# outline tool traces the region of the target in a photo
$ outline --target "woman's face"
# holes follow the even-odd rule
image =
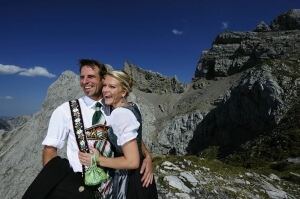
[[[126,94],[126,90],[123,89],[120,82],[115,78],[109,75],[106,75],[104,80],[103,82],[103,86],[102,91],[103,97],[105,101],[105,104],[110,105],[111,105],[115,108],[120,107],[122,103],[122,98],[125,97]]]

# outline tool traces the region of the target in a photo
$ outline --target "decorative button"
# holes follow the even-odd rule
[[[83,192],[84,190],[84,186],[80,186],[79,188],[79,192]]]

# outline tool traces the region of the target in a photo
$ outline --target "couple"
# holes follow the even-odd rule
[[[115,154],[114,158],[102,156],[95,147],[97,145],[89,146],[88,152],[93,152],[98,157],[97,162],[98,166],[104,167],[109,175],[113,176],[111,180],[103,186],[86,186],[83,178],[85,170],[90,166],[91,153],[84,153],[79,151],[78,137],[75,135],[69,102],[66,102],[54,110],[51,117],[46,138],[41,142],[44,146],[43,155],[43,165],[44,167],[37,177],[27,190],[23,198],[118,198],[138,199],[147,198],[153,199],[158,198],[156,187],[152,171],[152,159],[142,140],[142,121],[139,108],[136,104],[125,101],[132,88],[132,80],[129,75],[123,71],[112,71],[108,72],[104,64],[94,60],[84,59],[79,60],[80,70],[80,85],[86,95],[78,99],[81,112],[82,122],[85,129],[93,125],[92,120],[95,110],[95,103],[100,102],[101,106],[100,110],[104,116],[97,123],[111,126],[108,133],[109,141]],[[56,150],[63,148],[65,141],[67,141],[67,151],[68,161],[59,157]],[[120,184],[120,178],[127,178],[126,184]],[[37,195],[43,195],[43,197],[37,197]]]

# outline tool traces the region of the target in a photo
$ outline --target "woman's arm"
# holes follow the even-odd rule
[[[124,156],[111,158],[102,156],[99,156],[99,152],[91,146],[90,149],[95,153],[96,157],[99,157],[98,164],[103,167],[111,168],[116,169],[135,169],[139,167],[140,162],[140,158],[139,151],[136,139],[137,134],[140,124],[134,114],[130,110],[123,108],[116,108],[112,113],[107,119],[108,123],[111,127],[113,129],[113,133],[117,136],[117,142],[116,144],[122,147],[122,151]],[[84,153],[79,152],[79,157],[81,164],[89,166],[90,162],[90,154]]]
[[[132,139],[134,140],[131,140],[122,145],[122,149],[124,154],[124,156],[112,158],[104,157],[105,156],[100,156],[98,160],[98,165],[105,167],[116,169],[135,169],[139,167],[140,158],[139,155],[138,148],[137,144],[136,139]]]

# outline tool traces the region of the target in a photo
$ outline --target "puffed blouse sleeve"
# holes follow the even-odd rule
[[[121,146],[127,142],[131,140],[136,138],[138,134],[137,132],[139,128],[140,124],[134,114],[129,109],[120,107],[112,111],[111,115],[107,117],[107,125],[111,126],[115,135],[117,136],[117,145]]]

